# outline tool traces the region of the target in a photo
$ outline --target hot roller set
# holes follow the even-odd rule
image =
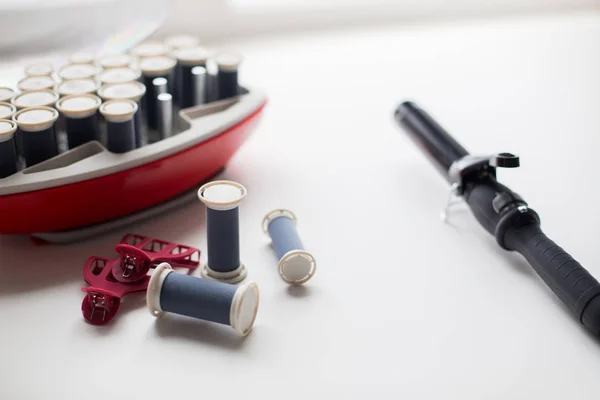
[[[84,292],[81,308],[83,319],[94,326],[110,324],[118,314],[124,297],[146,294],[146,307],[154,317],[173,314],[229,326],[241,336],[250,334],[258,312],[260,293],[258,283],[246,279],[249,266],[243,263],[240,242],[240,207],[248,191],[240,182],[210,179],[219,173],[253,130],[266,103],[264,93],[240,85],[238,75],[243,60],[240,54],[233,52],[208,53],[193,36],[179,35],[160,41],[146,41],[122,54],[99,55],[82,52],[71,55],[66,64],[57,69],[52,64],[38,63],[23,68],[25,76],[16,83],[16,88],[0,87],[0,209],[6,216],[0,223],[0,233],[28,234],[42,240],[65,243],[93,236],[143,218],[149,218],[196,198],[206,207],[207,262],[201,266],[201,248],[159,238],[127,233],[115,246],[113,256],[91,255],[83,265]],[[296,227],[296,217],[290,210],[278,209],[267,214],[261,227],[271,240],[277,258],[280,277],[289,285],[302,285],[314,276],[316,265],[315,257],[305,249]],[[201,277],[192,276],[197,268]]]
[[[469,206],[476,219],[488,233],[494,235],[499,246],[503,249],[520,253],[555,294],[567,307],[584,327],[596,335],[600,335],[600,283],[578,262],[548,237],[541,229],[539,216],[526,202],[522,197],[498,181],[496,172],[498,168],[517,168],[520,164],[519,157],[510,153],[501,153],[484,156],[472,155],[435,121],[428,113],[412,102],[404,102],[396,108],[395,117],[397,122],[423,151],[451,185],[451,195],[463,198]]]
[[[243,86],[238,81],[238,72],[244,62],[239,53],[209,52],[198,45],[196,39],[186,35],[179,35],[160,42],[148,41],[121,54],[74,53],[63,66],[42,63],[24,66],[24,76],[12,87],[0,87],[0,211],[4,216],[0,222],[0,234],[29,234],[48,241],[69,242],[141,218],[149,217],[196,198],[197,188],[224,169],[229,161],[255,128],[266,103],[266,95],[259,90]]]

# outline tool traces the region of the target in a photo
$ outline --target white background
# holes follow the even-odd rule
[[[177,34],[183,32],[194,33],[209,41],[249,35],[275,34],[312,28],[329,29],[347,26],[374,25],[385,23],[417,24],[421,22],[471,18],[498,18],[520,14],[560,13],[576,10],[600,10],[600,0],[347,0],[52,0],[0,0],[0,68],[4,68],[6,62],[27,55],[40,55],[60,49],[66,52],[73,52],[85,48],[90,51],[101,52],[122,51],[160,27],[159,35]]]
[[[471,17],[500,17],[514,14],[559,12],[568,10],[600,8],[600,0],[409,0],[171,0],[172,10],[170,17],[161,28],[160,33],[175,33],[183,30],[197,32],[207,38],[216,39],[240,35],[264,34],[318,27],[329,29],[333,27],[391,22],[404,24],[419,23],[425,20],[432,21]]]
[[[597,156],[600,140],[600,13],[557,17],[533,17],[430,26],[385,28],[282,36],[269,39],[231,43],[246,53],[242,81],[266,89],[270,102],[258,131],[231,162],[223,177],[244,183],[249,193],[241,208],[242,261],[249,267],[249,278],[260,283],[261,303],[254,331],[242,341],[231,328],[171,315],[156,320],[146,311],[142,297],[129,296],[112,324],[98,328],[85,323],[80,313],[83,262],[90,255],[112,256],[114,245],[127,230],[206,248],[204,211],[199,202],[156,220],[77,245],[33,248],[24,237],[0,237],[0,355],[0,399],[238,399],[242,398],[447,399],[557,399],[596,398],[600,390],[600,341],[585,332],[520,256],[502,251],[463,207],[458,207],[447,226],[438,219],[447,195],[448,185],[392,121],[393,110],[399,101],[412,98],[430,112],[474,154],[512,151],[523,157],[520,170],[500,171],[501,181],[520,193],[542,217],[544,231],[600,278]],[[300,234],[319,262],[316,276],[303,288],[290,289],[277,277],[276,260],[260,228],[262,216],[275,207],[286,207],[298,214]]]

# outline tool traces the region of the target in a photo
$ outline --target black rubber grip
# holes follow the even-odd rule
[[[469,154],[442,126],[441,126],[427,113],[412,102],[407,101],[400,104],[395,111],[395,116],[397,123],[407,131],[412,139],[416,141],[421,148],[430,158],[443,175],[448,179],[448,170],[453,162]]]
[[[600,284],[594,277],[566,252],[544,234],[537,223],[533,223],[523,226],[514,226],[508,229],[505,236],[505,244],[508,249],[517,251],[524,256],[543,280],[575,315],[586,328],[596,335],[600,335]]]

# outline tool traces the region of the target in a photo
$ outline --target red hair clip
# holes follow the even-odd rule
[[[120,258],[112,259],[92,256],[86,261],[83,270],[84,280],[91,286],[82,288],[86,295],[82,303],[82,312],[85,320],[94,325],[102,325],[111,321],[119,310],[121,299],[126,295],[132,293],[146,293],[150,277],[147,272],[164,261],[175,267],[180,267],[192,270],[199,266],[200,258],[200,250],[193,247],[128,233],[115,248]]]

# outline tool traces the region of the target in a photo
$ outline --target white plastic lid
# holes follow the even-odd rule
[[[131,55],[127,54],[112,54],[101,57],[98,61],[98,64],[102,67],[106,69],[117,68],[129,67],[136,60]]]
[[[141,70],[125,67],[120,68],[115,68],[106,70],[102,72],[99,76],[99,80],[104,84],[113,84],[129,82],[135,81],[141,77]]]
[[[247,275],[247,269],[243,263],[233,270],[224,272],[216,271],[214,270],[207,264],[202,267],[201,274],[203,278],[208,279],[215,280],[226,283],[231,284],[235,284],[245,279]]]
[[[54,78],[47,76],[33,76],[31,77],[27,77],[22,79],[18,82],[17,86],[22,92],[29,91],[48,89],[52,89],[55,84]]]
[[[52,64],[48,63],[34,63],[36,64],[31,64],[25,67],[25,74],[30,77],[37,76],[51,76],[54,70]]]
[[[205,48],[201,47],[194,47],[192,48],[187,48],[180,50],[175,53],[177,60],[180,65],[193,66],[200,64],[205,64],[209,56],[209,52]]]
[[[0,101],[5,101],[3,102],[10,101],[16,94],[16,93],[13,89],[6,87],[0,87]]]
[[[293,285],[299,285],[308,281],[314,274],[316,270],[316,261],[312,255],[306,251],[302,250],[292,250],[284,255],[278,263],[278,271],[282,279],[287,283]]]
[[[17,129],[17,124],[13,121],[0,119],[0,142],[4,142],[11,139],[14,135]]]
[[[144,84],[136,81],[132,81],[134,82],[129,82],[111,85],[104,85],[98,90],[98,94],[103,100],[126,99],[135,101],[139,101],[143,97],[146,92],[146,88]]]
[[[8,119],[12,118],[12,117],[16,111],[16,107],[12,104],[5,102],[0,102],[0,119]]]
[[[74,64],[93,64],[95,60],[96,56],[96,54],[89,52],[79,52],[72,54],[69,58],[69,63]]]
[[[139,45],[131,50],[131,53],[136,56],[141,58],[161,56],[168,54],[169,50],[168,46],[160,42],[156,41],[148,41]]]
[[[242,62],[243,58],[240,54],[236,53],[220,53],[215,57],[215,61],[219,69],[220,70],[229,71],[233,71],[237,70],[239,66]]]
[[[99,71],[98,67],[92,64],[68,64],[60,69],[58,72],[58,76],[64,80],[83,79],[88,79],[93,78],[97,75]]]
[[[95,80],[91,79],[75,79],[62,82],[57,87],[57,91],[59,95],[64,96],[80,94],[93,93],[97,90],[98,86]]]
[[[128,121],[132,119],[138,108],[137,103],[131,100],[124,100],[111,100],[102,104],[99,109],[100,111],[107,121],[119,123]]]
[[[239,286],[234,295],[231,306],[230,315],[230,324],[240,335],[244,336],[248,335],[252,328],[258,312],[259,302],[259,290],[258,285],[254,282],[250,281]]]
[[[48,106],[53,106],[59,98],[58,94],[50,90],[40,90],[36,91],[32,91],[23,93],[13,98],[11,102],[19,109],[31,107]]]
[[[172,267],[167,263],[160,263],[155,269],[148,284],[146,295],[146,304],[151,314],[156,317],[160,316],[163,312],[160,303],[160,296],[163,284],[167,276],[172,272],[174,272]]]
[[[141,60],[139,66],[143,74],[143,75],[151,77],[165,75],[175,67],[177,62],[176,59],[170,57],[164,56],[159,56],[155,57],[151,57],[145,58]]]
[[[194,36],[183,34],[179,35],[175,35],[167,37],[164,41],[165,45],[174,50],[193,47],[197,46],[199,43],[199,39]]]
[[[53,126],[59,115],[58,111],[49,107],[35,107],[21,110],[13,116],[13,121],[17,122],[18,125],[21,130],[29,132],[36,132],[48,129]]]
[[[198,198],[210,209],[223,211],[233,209],[237,207],[245,197],[247,193],[245,187],[237,182],[223,180],[210,182],[202,186],[198,191]]]
[[[79,119],[88,117],[96,113],[102,102],[100,98],[92,94],[81,94],[79,95],[75,95],[67,96],[59,100],[56,104],[56,108],[68,118]]]

